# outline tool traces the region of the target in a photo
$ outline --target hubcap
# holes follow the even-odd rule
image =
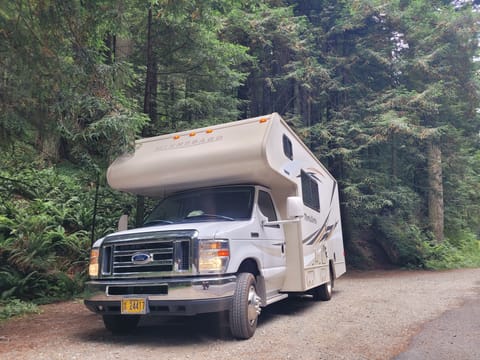
[[[250,286],[248,296],[248,320],[251,326],[252,325],[253,325],[257,319],[261,311],[261,309],[260,305],[261,299],[257,294],[254,286]]]

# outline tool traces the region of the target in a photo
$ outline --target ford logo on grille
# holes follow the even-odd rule
[[[135,253],[131,258],[132,263],[135,264],[140,265],[147,264],[151,262],[153,262],[153,256],[152,254],[142,253],[138,252],[140,253]]]

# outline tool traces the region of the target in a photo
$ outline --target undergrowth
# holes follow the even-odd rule
[[[0,301],[0,322],[8,319],[15,316],[19,316],[27,314],[40,313],[40,308],[35,304],[31,302],[27,302],[17,299],[11,299],[7,301]]]
[[[0,301],[9,300],[21,307],[17,301],[44,303],[72,298],[83,291],[91,241],[91,234],[95,193],[95,183],[80,171],[67,168],[57,168],[51,167],[42,169],[28,168],[18,168],[12,172],[0,171]],[[123,211],[124,204],[131,200],[124,195],[112,192],[103,185],[100,190],[97,212],[95,238],[102,236],[116,229],[116,221]]]
[[[423,249],[425,253],[425,267],[431,269],[444,269],[480,267],[480,242],[474,234],[463,231],[449,236],[442,243],[428,242],[423,243]]]

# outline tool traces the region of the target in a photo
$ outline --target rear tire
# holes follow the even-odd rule
[[[133,331],[137,326],[141,316],[135,315],[103,315],[103,321],[106,329],[115,334],[127,334]]]
[[[247,339],[253,336],[256,330],[259,315],[261,311],[260,305],[262,299],[258,296],[256,286],[256,280],[253,274],[249,273],[240,273],[237,278],[236,290],[235,291],[229,316],[230,329],[233,336],[239,339]]]
[[[325,283],[316,288],[312,290],[313,299],[316,301],[328,301],[332,298],[333,284],[332,274],[330,270],[329,273],[329,278],[328,282]]]

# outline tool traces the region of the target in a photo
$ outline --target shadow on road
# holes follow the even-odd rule
[[[222,313],[220,314],[204,314],[190,317],[174,316],[153,316],[143,318],[138,327],[128,335],[114,335],[104,328],[102,322],[98,322],[99,327],[77,334],[82,341],[94,343],[107,343],[127,345],[145,344],[167,346],[191,345],[204,341],[224,340],[229,341],[234,340],[230,333],[228,325],[228,314]],[[313,301],[312,297],[306,296],[292,296],[284,300],[273,304],[263,309],[258,323],[257,332],[268,323],[283,316],[296,316],[301,313],[308,312],[313,306],[321,306],[321,302]]]

